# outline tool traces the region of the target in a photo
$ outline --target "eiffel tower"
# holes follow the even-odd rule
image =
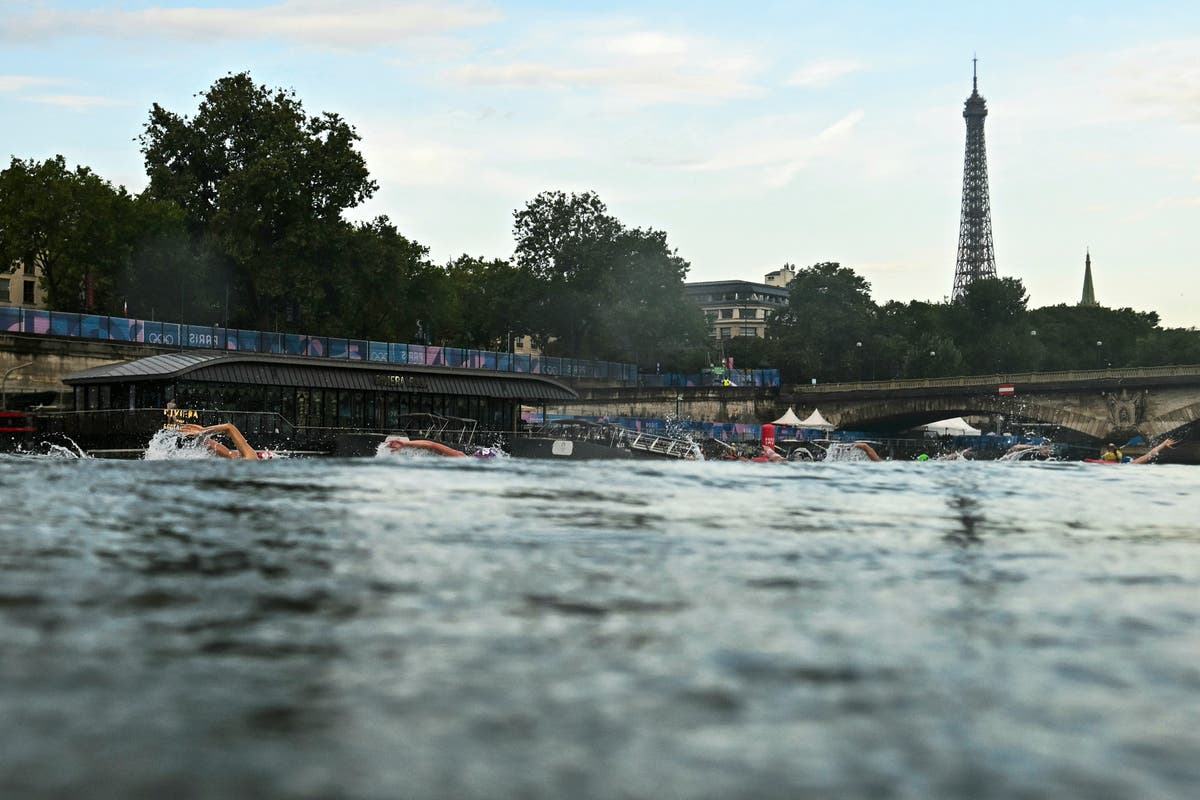
[[[987,111],[985,99],[977,91],[977,59],[973,59],[973,92],[965,102],[963,114],[967,127],[959,243],[952,299],[959,300],[969,284],[980,278],[996,277],[996,270],[991,225],[984,128]]]

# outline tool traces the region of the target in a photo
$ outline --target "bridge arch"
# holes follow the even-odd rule
[[[899,399],[845,402],[838,411],[829,414],[829,419],[843,429],[852,430],[905,429],[951,417],[977,414],[1015,416],[1057,426],[1094,439],[1102,439],[1110,432],[1111,426],[1108,420],[1066,409],[1056,404],[1030,397],[1020,399],[971,396],[953,396],[933,397],[928,396]]]

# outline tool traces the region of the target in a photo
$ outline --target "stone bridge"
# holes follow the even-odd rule
[[[1134,433],[1153,438],[1176,432],[1200,419],[1200,366],[1162,367],[1012,374],[919,380],[908,380],[803,386],[780,392],[781,405],[793,405],[801,416],[816,408],[837,427],[850,430],[896,431],[954,416],[1000,415],[1015,422],[1042,423],[1094,439],[1110,439]]]
[[[1084,371],[1007,374],[934,379],[807,385],[769,389],[706,387],[684,388],[659,387],[590,389],[580,392],[581,400],[548,409],[550,413],[603,416],[657,417],[676,416],[705,421],[761,422],[776,418],[791,405],[802,418],[817,408],[840,429],[876,432],[896,432],[945,418],[976,415],[1002,416],[1011,423],[1039,423],[1060,428],[1056,438],[1069,431],[1072,438],[1106,440],[1138,434],[1148,437],[1186,433],[1181,430],[1200,419],[1200,365]],[[1001,387],[1011,387],[1013,392],[1001,394]]]

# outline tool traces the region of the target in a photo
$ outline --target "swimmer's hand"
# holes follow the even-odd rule
[[[181,425],[177,428],[178,432],[183,436],[196,436],[205,433],[205,429],[201,425],[189,423]]]

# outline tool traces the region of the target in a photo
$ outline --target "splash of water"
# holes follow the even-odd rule
[[[14,451],[17,455],[42,458],[65,459],[88,459],[92,458],[73,440],[63,433],[48,434],[56,441],[52,441],[48,438],[39,440],[28,448],[19,448]]]
[[[691,442],[690,456],[685,457],[685,460],[692,460],[701,461],[705,460],[701,447],[696,441],[690,426],[690,420],[686,417],[667,414],[664,418],[664,435],[670,438]]]
[[[855,461],[870,461],[869,457],[852,443],[838,442],[829,444],[824,461],[831,461],[846,462]]]
[[[212,458],[217,457],[196,437],[184,437],[176,430],[165,428],[153,434],[143,455],[143,460],[191,460]]]

